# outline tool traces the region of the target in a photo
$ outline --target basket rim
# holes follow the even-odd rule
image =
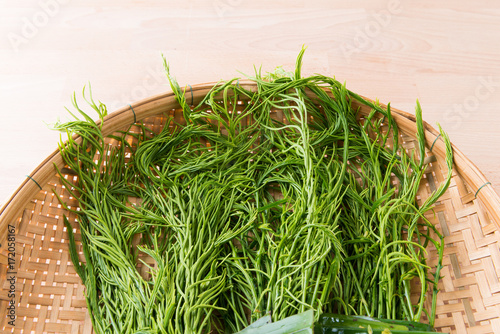
[[[33,196],[39,189],[39,185],[45,185],[54,175],[54,165],[62,168],[63,161],[58,148],[32,171],[0,209],[0,241],[5,239],[7,232],[7,225],[19,216]],[[135,119],[139,120],[154,115],[167,109],[174,109],[178,105],[173,91],[169,90],[132,103],[105,116],[102,131],[106,135],[126,125],[133,124]],[[452,143],[454,155],[454,165],[458,173],[467,183],[471,189],[482,202],[496,225],[500,229],[500,198],[484,175],[475,164]],[[416,133],[416,116],[407,112],[391,107],[392,115],[399,127],[411,133]],[[444,157],[445,147],[442,140],[437,140],[440,132],[424,121],[424,126],[426,142],[429,147],[433,145],[433,152]],[[213,87],[223,84],[219,82],[210,82],[192,85],[190,93],[193,101],[199,102]],[[257,91],[257,83],[247,79],[238,81],[240,86],[250,91]],[[364,99],[371,102],[375,100],[359,95]],[[381,107],[386,108],[386,104],[379,103]],[[78,141],[78,135],[73,138]]]

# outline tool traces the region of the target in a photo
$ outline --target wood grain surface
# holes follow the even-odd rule
[[[73,91],[83,106],[82,88],[91,84],[94,98],[106,103],[110,112],[129,103],[169,89],[162,66],[161,53],[165,55],[175,76],[182,85],[216,81],[253,73],[254,65],[270,72],[278,65],[292,71],[298,52],[304,43],[308,48],[304,60],[303,75],[318,73],[334,76],[356,92],[409,112],[414,112],[415,100],[419,99],[427,122],[434,125],[438,121],[449,134],[454,144],[475,163],[500,194],[500,2],[491,0],[472,1],[420,1],[384,0],[368,1],[252,1],[244,0],[175,1],[145,0],[126,1],[26,0],[12,1],[0,0],[0,113],[2,124],[0,135],[0,204],[6,201],[31,171],[58,146],[59,134],[50,130],[47,124],[70,119],[64,107],[70,107]]]

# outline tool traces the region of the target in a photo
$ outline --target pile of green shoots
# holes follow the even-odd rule
[[[320,75],[301,78],[302,51],[298,56],[295,73],[278,72],[264,76],[258,71],[253,79],[258,88],[256,92],[245,91],[236,79],[216,85],[197,106],[190,106],[183,90],[166,71],[186,122],[179,124],[168,118],[161,132],[156,134],[141,122],[127,129],[104,138],[102,130],[106,108],[91,97],[85,99],[100,116],[97,123],[74,102],[75,108],[85,118],[55,125],[56,129],[67,132],[68,140],[60,143],[60,152],[72,177],[67,178],[59,171],[66,188],[79,202],[79,208],[65,206],[78,216],[84,260],[80,261],[71,225],[66,218],[72,261],[86,288],[85,294],[94,329],[98,333],[235,333],[270,311],[274,321],[311,309],[317,317],[324,312],[418,321],[425,317],[433,324],[444,245],[443,237],[424,215],[447,189],[451,178],[452,150],[448,136],[441,131],[447,150],[448,175],[444,183],[418,206],[416,196],[426,170],[424,133],[420,107],[417,103],[418,148],[409,152],[402,148],[397,127],[390,110],[362,98],[332,78]],[[353,99],[373,109],[363,122],[358,121],[358,111],[350,107]],[[427,247],[436,250],[439,258],[435,267],[427,265]],[[416,288],[420,298],[411,302]],[[275,120],[276,111],[284,117]]]

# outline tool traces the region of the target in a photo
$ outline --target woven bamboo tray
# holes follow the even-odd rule
[[[38,166],[0,211],[0,327],[4,332],[25,333],[93,333],[86,305],[83,286],[73,267],[68,252],[67,232],[63,220],[63,215],[67,215],[76,228],[75,216],[61,207],[53,191],[57,192],[70,206],[75,207],[79,204],[69,196],[55,170],[54,165],[61,169],[65,167],[57,150]],[[455,333],[500,333],[500,199],[477,167],[454,147],[454,168],[452,181],[448,190],[426,217],[444,234],[446,244],[437,310],[436,327],[441,331]],[[134,123],[142,122],[154,132],[159,134],[168,117],[174,117],[177,122],[182,122],[182,114],[172,92],[167,92],[122,108],[106,117],[103,128],[104,135],[128,128]],[[417,200],[424,201],[443,181],[446,173],[445,147],[436,130],[425,123],[427,145],[426,158],[431,162],[419,190]],[[411,151],[416,145],[416,123],[413,115],[392,108],[393,116],[398,125],[404,148]],[[191,94],[191,103],[198,103],[214,84],[201,84],[193,87],[187,94],[188,101]],[[360,120],[371,111],[368,107],[353,102],[353,107],[360,108]],[[14,305],[17,318],[13,328],[8,314],[15,312],[8,305]],[[250,82],[240,82],[241,87],[256,91],[256,85]],[[10,247],[15,242],[15,263],[11,263],[13,247]],[[430,252],[429,257],[430,265],[435,258],[435,253]],[[70,180],[75,176],[68,174],[64,176]],[[75,236],[79,241],[79,234],[77,229]]]

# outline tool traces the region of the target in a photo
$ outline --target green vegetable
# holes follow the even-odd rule
[[[74,107],[80,115],[73,121],[55,125],[56,129],[67,133],[68,139],[59,145],[66,167],[59,173],[67,191],[80,202],[78,210],[59,200],[72,214],[65,219],[69,231],[73,221],[79,223],[84,260],[80,263],[75,236],[69,233],[71,259],[86,288],[87,305],[96,333],[176,333],[239,332],[269,311],[274,322],[314,309],[316,320],[324,312],[419,321],[425,312],[433,325],[444,246],[443,237],[424,215],[446,190],[450,182],[453,156],[449,137],[441,129],[441,138],[445,142],[448,173],[444,183],[422,203],[417,203],[416,194],[426,173],[425,142],[420,106],[417,106],[418,147],[408,151],[401,146],[399,132],[390,110],[360,97],[332,78],[320,75],[301,78],[302,52],[298,56],[295,73],[276,72],[265,76],[258,71],[253,79],[258,91],[248,91],[233,80],[217,85],[194,107],[187,104],[185,92],[165,69],[185,119],[181,125],[165,115],[163,130],[149,129],[147,123],[142,122],[106,137],[101,132],[107,111],[103,104],[94,102],[91,94],[86,99],[101,121],[96,123],[74,100]],[[427,246],[435,248],[438,254],[437,266],[432,267],[427,264]],[[352,101],[370,107],[371,113],[361,121]],[[412,301],[411,280],[418,281],[420,297]],[[425,308],[427,298],[431,299],[431,308]]]

